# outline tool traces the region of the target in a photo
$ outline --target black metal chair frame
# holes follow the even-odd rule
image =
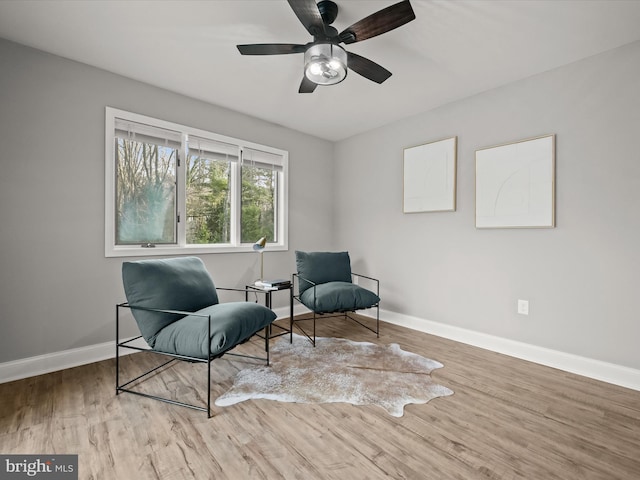
[[[299,287],[300,280],[307,282],[312,286],[308,288],[313,288],[314,306],[316,305],[316,287],[318,284],[301,276],[297,273],[292,274],[291,303],[290,328],[290,344],[293,340],[293,329],[294,324],[312,344],[315,348],[316,340],[316,320],[318,317],[325,318],[332,318],[341,316],[354,322],[373,332],[379,339],[379,328],[380,324],[379,307],[379,302],[376,304],[361,310],[372,308],[376,308],[376,325],[375,329],[363,323],[356,318],[351,316],[350,313],[354,313],[358,310],[342,310],[318,313],[312,308],[312,318],[306,318],[294,319],[293,310],[293,298],[304,305],[300,298]],[[356,277],[367,279],[376,283],[376,294],[379,298],[379,280],[375,278],[351,272],[352,279]],[[307,332],[298,322],[308,321],[313,319],[313,328],[312,335]],[[298,286],[298,294],[294,294],[296,283]]]
[[[267,366],[270,360],[269,341],[269,325],[265,327],[264,332],[265,347],[266,357],[259,357],[230,352],[233,348],[250,340],[256,333],[221,353],[204,358],[182,355],[159,351],[149,348],[135,346],[131,344],[142,338],[142,335],[122,341],[120,339],[120,309],[124,308],[132,310],[143,310],[153,312],[185,316],[208,318],[208,338],[211,339],[211,324],[212,316],[177,310],[156,309],[129,305],[128,301],[116,305],[116,395],[125,392],[149,398],[171,404],[206,412],[208,417],[211,418],[211,361],[226,355],[266,361]],[[186,403],[164,397],[149,394],[131,389],[126,387],[137,381],[178,360],[187,361],[193,363],[207,363],[207,398],[206,407]],[[120,385],[120,348],[124,348],[144,352],[152,353],[161,356],[167,357],[171,359],[132,379]],[[245,289],[217,288],[216,290],[236,291],[245,292]]]

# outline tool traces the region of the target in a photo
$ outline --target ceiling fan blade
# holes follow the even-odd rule
[[[242,55],[271,55],[286,54],[303,53],[306,49],[306,45],[292,44],[247,44],[243,45],[236,45]]]
[[[316,89],[317,85],[317,84],[311,81],[305,76],[303,76],[303,78],[299,88],[299,92],[297,93],[311,93]]]
[[[346,29],[339,34],[340,41],[349,44],[357,42],[385,33],[401,26],[415,19],[415,14],[412,8],[409,0],[405,0],[381,10],[357,22]]]
[[[325,26],[321,15],[315,0],[288,0],[289,4],[300,21],[310,34],[315,37],[317,35],[325,33]]]
[[[348,59],[348,67],[357,73],[370,80],[380,84],[387,80],[392,74],[391,72],[378,64],[362,56],[347,51]]]

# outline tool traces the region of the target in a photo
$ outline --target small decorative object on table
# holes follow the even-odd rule
[[[263,265],[264,267],[263,260],[263,252],[266,246],[267,241],[267,237],[261,237],[253,246],[253,250],[260,253],[260,279],[254,283],[255,285],[260,287],[262,283],[263,277],[263,270],[264,272]]]
[[[264,288],[265,289],[272,289],[276,290],[288,288],[291,284],[291,281],[287,279],[277,279],[273,280],[263,280],[255,283],[255,286]]]

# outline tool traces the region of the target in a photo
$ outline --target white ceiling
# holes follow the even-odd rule
[[[312,40],[285,0],[137,1],[0,0],[0,37],[52,53],[330,140],[339,140],[429,109],[603,52],[640,39],[640,1],[636,0],[501,0],[411,0],[417,19],[402,27],[375,38],[346,46],[347,50],[365,56],[391,71],[394,75],[380,86],[352,72],[338,85],[317,88],[313,94],[297,94],[302,75],[303,55],[241,56],[234,45],[248,43],[306,43]],[[399,0],[337,0],[340,10],[334,26],[340,31],[369,14],[393,4]]]

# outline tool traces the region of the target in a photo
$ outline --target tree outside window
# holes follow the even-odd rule
[[[176,181],[177,150],[153,144],[119,138],[116,145],[117,165],[117,223],[116,228],[118,244],[140,244],[144,243],[167,244],[175,243],[176,233],[175,205],[176,199],[175,185]]]

